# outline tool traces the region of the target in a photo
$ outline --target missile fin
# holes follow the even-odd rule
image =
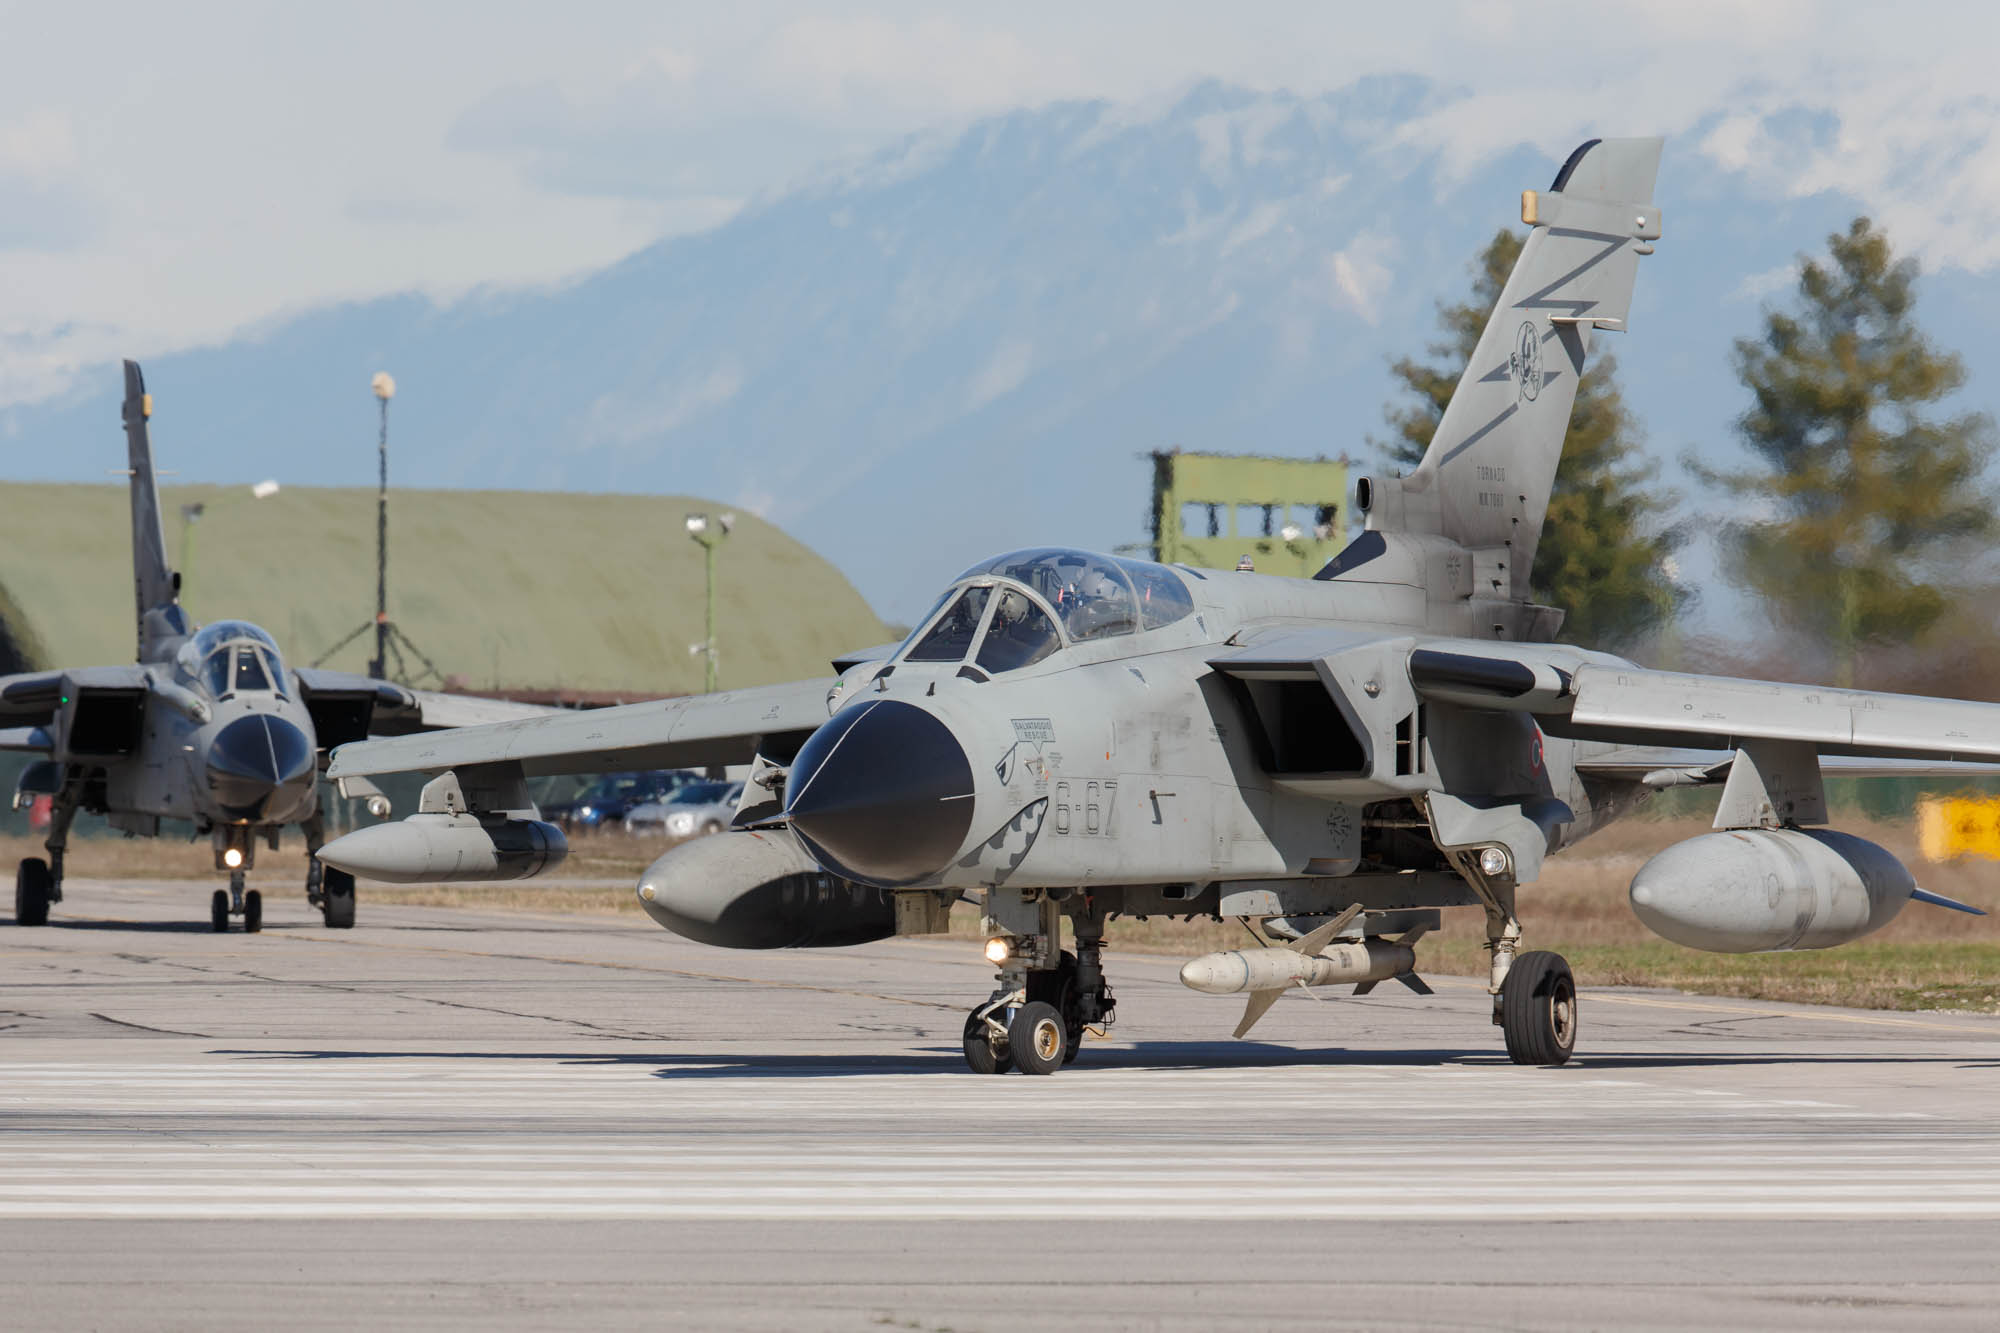
[[[1428,924],[1422,924],[1407,932],[1396,940],[1398,944],[1406,946],[1414,946],[1432,927]]]
[[[1364,996],[1368,994],[1378,985],[1378,981],[1366,981],[1357,984],[1352,994],[1356,996]]]
[[[1412,991],[1421,996],[1428,996],[1434,994],[1433,989],[1413,972],[1406,972],[1397,975],[1394,979],[1401,982]]]
[[[1244,1016],[1235,1029],[1233,1035],[1237,1038],[1243,1038],[1264,1015],[1283,993],[1283,987],[1249,992]]]
[[[1316,956],[1363,911],[1362,903],[1355,903],[1331,920],[1323,924],[1295,943],[1285,946],[1309,959]]]

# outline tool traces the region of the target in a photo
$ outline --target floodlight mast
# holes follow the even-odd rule
[[[375,679],[386,679],[389,626],[386,604],[387,486],[387,420],[390,400],[394,397],[395,385],[393,377],[383,370],[372,377],[371,388],[379,403],[380,421],[378,440],[379,483],[378,498],[377,605],[375,619],[376,654],[369,664],[368,674]]]
[[[705,513],[691,513],[686,516],[685,525],[690,537],[704,549],[706,595],[705,640],[698,646],[705,659],[705,693],[714,693],[717,687],[718,663],[715,611],[715,565],[717,548],[728,535],[735,520],[734,512],[725,512],[713,518]]]
[[[424,666],[424,674],[445,682],[445,676],[388,617],[386,601],[387,499],[387,423],[389,403],[396,390],[394,378],[386,372],[378,372],[371,378],[371,389],[379,403],[378,464],[379,472],[377,542],[377,604],[374,617],[346,634],[310,664],[318,668],[372,628],[375,634],[376,652],[368,664],[368,676],[380,680],[390,679],[387,670],[389,654],[394,653],[402,683],[410,683],[410,674],[404,656],[406,651]]]

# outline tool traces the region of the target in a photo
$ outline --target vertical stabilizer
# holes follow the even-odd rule
[[[1400,482],[1396,520],[1409,531],[1433,532],[1471,550],[1495,550],[1509,570],[1503,596],[1524,600],[1578,383],[1595,330],[1625,329],[1640,255],[1650,254],[1662,221],[1653,194],[1663,142],[1660,138],[1590,140],[1570,155],[1549,190],[1524,192],[1521,212],[1531,231],[1418,469]]]
[[[150,396],[146,393],[140,366],[128,359],[123,363],[125,383],[123,420],[128,442],[132,543],[137,617],[139,622],[139,652],[142,660],[147,652],[146,612],[172,606],[177,600],[176,580],[166,556],[163,525],[149,438]]]

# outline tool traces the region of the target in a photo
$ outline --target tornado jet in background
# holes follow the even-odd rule
[[[220,932],[237,915],[250,932],[262,926],[261,895],[244,887],[260,839],[275,852],[284,825],[299,826],[309,855],[306,894],[330,928],[354,925],[354,880],[315,859],[324,831],[318,808],[318,777],[330,745],[371,735],[542,714],[542,708],[413,690],[390,682],[315,668],[288,668],[273,637],[247,620],[225,620],[197,628],[179,605],[180,576],[168,566],[149,435],[152,404],[138,364],[126,360],[123,418],[127,437],[138,642],[136,664],[41,671],[0,677],[0,749],[43,755],[24,770],[14,796],[16,809],[44,794],[53,799],[46,858],[24,858],[16,871],[15,920],[20,925],[46,925],[51,905],[60,902],[69,832],[79,810],[100,813],[128,836],[158,836],[163,819],[187,821],[213,842],[216,868],[230,877],[211,897],[211,923]],[[387,814],[387,802],[371,787],[370,805]]]
[[[1716,830],[1663,851],[1636,874],[1630,900],[1649,928],[1690,947],[1728,952],[1830,947],[1882,927],[1913,899],[1938,904],[1887,851],[1824,826],[1823,770],[1910,775],[2000,758],[2000,706],[1651,671],[1609,655],[1553,642],[1564,613],[1533,602],[1528,580],[1580,374],[1597,335],[1626,327],[1638,265],[1662,233],[1654,194],[1660,139],[1588,141],[1521,208],[1531,232],[1423,461],[1410,476],[1360,482],[1365,531],[1311,580],[1172,567],[1058,548],[1015,551],[965,570],[903,644],[835,664],[838,678],[339,747],[328,771],[337,779],[406,772],[433,774],[413,817],[351,833],[322,849],[324,860],[368,878],[411,880],[534,874],[545,839],[524,785],[534,775],[737,762],[755,765],[731,831],[669,850],[638,881],[644,909],[668,929],[725,948],[828,946],[941,930],[955,900],[980,903],[998,985],[968,1010],[962,1044],[974,1071],[1052,1073],[1114,1010],[1100,952],[1107,920],[1122,914],[1236,918],[1252,947],[1188,961],[1182,979],[1197,991],[1246,996],[1240,1036],[1291,986],[1396,983],[1422,995],[1416,944],[1452,908],[1485,918],[1493,1019],[1516,1063],[1561,1065],[1574,1050],[1580,1013],[1571,968],[1554,952],[1526,951],[1519,911],[1548,858],[1672,786],[1722,784]]]

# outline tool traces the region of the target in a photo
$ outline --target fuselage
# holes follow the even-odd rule
[[[1312,878],[1439,867],[1430,839],[1398,835],[1423,819],[1418,798],[1432,791],[1539,803],[1560,813],[1549,830],[1551,851],[1587,835],[1644,795],[1637,783],[1585,781],[1575,760],[1601,745],[1543,735],[1528,713],[1461,708],[1415,696],[1406,663],[1415,645],[1448,649],[1459,641],[1427,629],[1423,604],[1389,585],[1173,568],[1062,550],[1009,555],[966,572],[891,658],[851,668],[836,687],[832,720],[798,755],[786,792],[793,828],[827,868],[882,887],[1045,887]],[[1047,651],[1018,663],[1022,638]],[[1565,648],[1582,662],[1618,660]],[[1494,641],[1464,642],[1465,648],[1491,652]]]

